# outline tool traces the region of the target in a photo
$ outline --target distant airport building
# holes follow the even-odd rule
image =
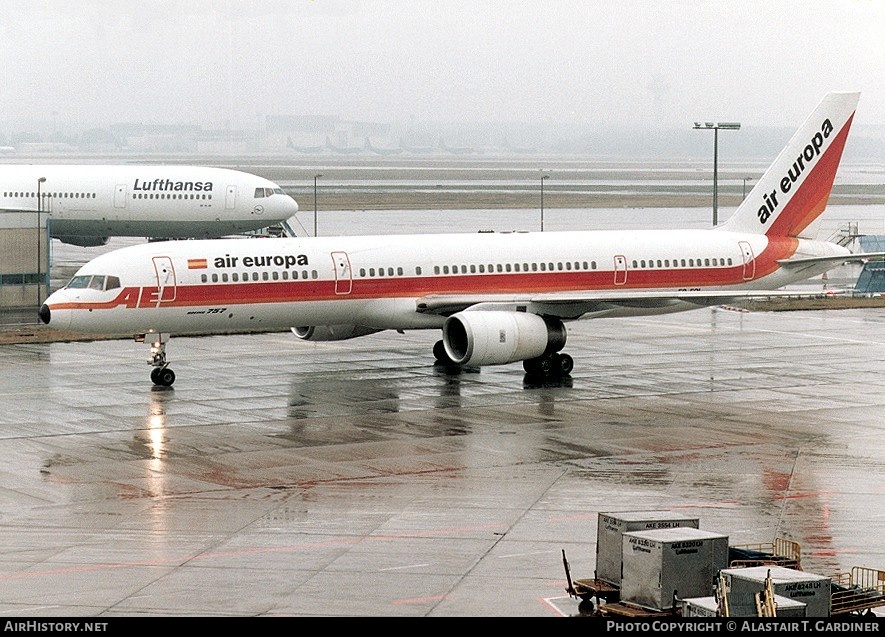
[[[885,293],[885,261],[876,259],[865,263],[855,285],[854,293],[864,295],[881,294]],[[859,238],[862,252],[885,252],[885,235],[866,235]]]
[[[47,214],[39,214],[34,210],[0,210],[0,310],[13,310],[31,308],[38,308],[48,293],[49,277],[49,244],[47,228]]]

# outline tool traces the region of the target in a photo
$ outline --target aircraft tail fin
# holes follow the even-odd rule
[[[832,92],[827,95],[797,131],[783,150],[730,218],[718,227],[728,231],[758,233],[781,237],[796,237],[816,219],[826,207],[860,95],[856,92]]]

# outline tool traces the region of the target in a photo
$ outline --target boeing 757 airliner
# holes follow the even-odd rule
[[[212,167],[164,165],[32,165],[0,164],[0,210],[33,210],[44,214],[50,236],[66,243],[82,246],[98,246],[106,244],[110,236],[128,236],[170,239],[211,238],[257,230],[285,222],[297,212],[299,206],[278,185],[264,178],[241,171]]]
[[[729,220],[713,229],[460,234],[267,239],[262,241],[216,240],[153,243],[114,250],[85,264],[64,288],[52,294],[38,312],[43,322],[59,329],[102,334],[131,334],[151,344],[152,381],[168,387],[176,378],[165,357],[169,335],[261,329],[290,329],[299,338],[311,341],[343,340],[388,330],[441,329],[433,354],[444,364],[473,367],[521,362],[529,375],[570,374],[574,360],[564,352],[569,321],[601,317],[648,315],[690,310],[777,293],[778,288],[818,275],[839,264],[873,255],[855,255],[840,245],[801,237],[802,232],[826,207],[859,97],[858,93],[831,93],[823,99]]]

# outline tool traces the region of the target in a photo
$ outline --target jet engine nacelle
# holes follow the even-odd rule
[[[461,365],[485,365],[504,364],[538,357],[546,353],[560,351],[566,344],[566,328],[558,319],[546,319],[532,313],[501,311],[466,311],[454,314],[445,321],[443,328],[443,342],[446,353],[453,363]]]
[[[84,235],[71,235],[57,236],[53,235],[53,237],[59,240],[60,242],[81,247],[98,247],[106,245],[109,241],[109,237],[103,237]]]
[[[298,338],[307,341],[332,341],[345,340],[376,333],[382,331],[381,329],[372,328],[349,324],[337,324],[339,325],[309,326],[294,327],[290,329]]]

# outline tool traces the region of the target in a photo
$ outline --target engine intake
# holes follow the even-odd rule
[[[545,318],[532,313],[501,311],[467,311],[454,314],[445,321],[443,328],[443,341],[446,353],[453,363],[461,365],[485,365],[504,364],[538,357],[546,353],[557,352],[566,345],[566,328],[560,320]]]

